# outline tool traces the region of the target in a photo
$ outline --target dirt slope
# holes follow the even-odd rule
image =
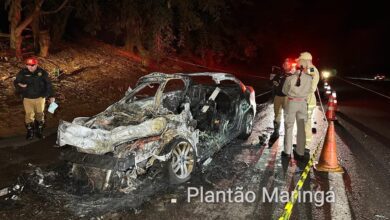
[[[46,113],[47,128],[55,128],[60,120],[70,120],[75,117],[84,116],[91,116],[101,111],[122,97],[129,86],[133,87],[139,77],[148,73],[156,70],[172,72],[180,71],[181,67],[173,64],[165,63],[162,65],[151,64],[146,67],[139,58],[118,48],[99,42],[91,40],[84,40],[83,42],[73,43],[62,43],[59,49],[52,54],[47,59],[39,58],[40,66],[48,71],[52,80],[56,93],[57,103],[61,106],[54,115]],[[23,62],[10,59],[8,61],[0,60],[0,139],[2,138],[24,134],[24,112],[22,104],[22,99],[15,94],[13,84],[14,78],[20,69],[24,66]]]

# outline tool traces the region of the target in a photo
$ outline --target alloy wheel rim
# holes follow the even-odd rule
[[[172,161],[171,163],[172,169],[175,174],[178,178],[182,179],[186,178],[192,173],[194,165],[194,159],[193,150],[191,146],[188,142],[183,141],[178,143],[172,152]]]

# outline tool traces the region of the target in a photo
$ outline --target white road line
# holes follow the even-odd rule
[[[380,81],[378,82],[385,81],[389,81],[389,79],[379,80],[377,80],[373,78],[365,78],[351,77],[344,77],[346,78],[354,80],[359,80],[374,81]]]
[[[375,91],[367,88],[360,85],[347,80],[340,77],[336,77],[348,83],[358,87],[366,90],[381,96],[385,98],[390,99],[390,97],[388,96]]]
[[[341,173],[330,173],[328,174],[329,180],[329,184],[330,190],[332,190],[335,194],[335,203],[331,203],[331,216],[332,220],[348,220],[352,219],[351,212],[350,210],[344,183],[343,177]]]
[[[347,196],[345,189],[345,186],[342,173],[333,173],[329,172],[328,174],[329,184],[329,190],[332,190],[335,194],[335,203],[331,203],[331,219],[334,220],[348,220],[352,219],[351,213]],[[314,110],[317,111],[317,127],[319,127],[320,118],[322,117],[321,112],[318,108]],[[323,112],[322,112],[323,115],[325,113]],[[327,125],[327,122],[323,122],[326,123]]]

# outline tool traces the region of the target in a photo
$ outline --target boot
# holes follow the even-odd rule
[[[44,125],[44,121],[36,121],[36,126],[37,124],[36,131],[36,137],[40,139],[44,139],[46,137],[43,134]]]
[[[275,140],[275,139],[279,138],[279,132],[280,126],[280,122],[274,121],[273,120],[274,126],[274,130],[270,138],[271,140]]]
[[[34,123],[26,123],[26,127],[27,131],[26,138],[28,140],[32,140],[34,136]]]

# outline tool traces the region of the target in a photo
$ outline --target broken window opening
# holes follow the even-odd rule
[[[129,96],[126,101],[128,103],[134,100],[147,99],[149,99],[154,98],[154,97],[157,92],[160,85],[159,83],[145,83],[136,87],[129,95]]]
[[[175,114],[179,114],[183,109],[183,105],[185,102],[184,94],[186,90],[185,82],[181,79],[170,79],[165,85],[165,87],[163,93],[163,97],[162,106]],[[189,103],[188,99],[187,102]]]

